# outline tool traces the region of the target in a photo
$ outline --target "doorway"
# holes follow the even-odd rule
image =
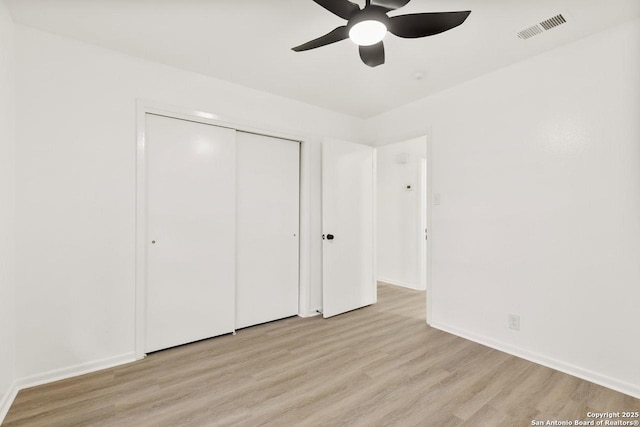
[[[381,146],[376,149],[377,209],[377,281],[386,285],[407,288],[421,293],[424,302],[429,291],[430,261],[430,194],[429,166],[430,160],[428,138],[425,136]],[[423,311],[423,319],[428,320],[427,302]]]

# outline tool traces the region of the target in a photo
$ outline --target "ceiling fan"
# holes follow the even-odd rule
[[[365,64],[371,67],[375,67],[385,62],[385,54],[382,40],[388,31],[399,37],[406,38],[418,38],[438,34],[461,25],[467,18],[472,11],[425,13],[411,14],[389,17],[387,13],[405,6],[411,0],[366,0],[366,4],[362,9],[356,4],[348,0],[312,0],[334,14],[348,21],[346,25],[338,27],[325,35],[296,47],[291,50],[298,52],[309,50],[330,44],[349,38],[359,45],[360,57]]]

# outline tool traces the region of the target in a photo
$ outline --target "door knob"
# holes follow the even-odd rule
[[[328,240],[332,240],[334,239],[334,235],[330,234],[327,234],[327,238]]]

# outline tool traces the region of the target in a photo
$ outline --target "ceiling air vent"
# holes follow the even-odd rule
[[[535,36],[541,34],[545,31],[552,29],[567,22],[563,16],[564,15],[560,14],[555,16],[523,30],[517,33],[518,37],[524,40]]]
[[[519,32],[518,37],[522,39],[527,39],[537,35],[543,33],[543,29],[538,25],[535,25]]]
[[[545,30],[549,30],[562,24],[566,23],[566,19],[560,14],[559,15],[541,22],[540,24]]]

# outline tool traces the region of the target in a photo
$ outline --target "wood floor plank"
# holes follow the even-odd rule
[[[155,353],[141,361],[21,391],[18,395],[3,424],[7,426],[314,426],[530,426],[532,419],[566,420],[585,419],[586,411],[611,412],[640,410],[640,400],[437,330],[426,326],[424,293],[380,283],[378,304],[328,319],[295,317],[240,330],[237,336],[227,335]]]

